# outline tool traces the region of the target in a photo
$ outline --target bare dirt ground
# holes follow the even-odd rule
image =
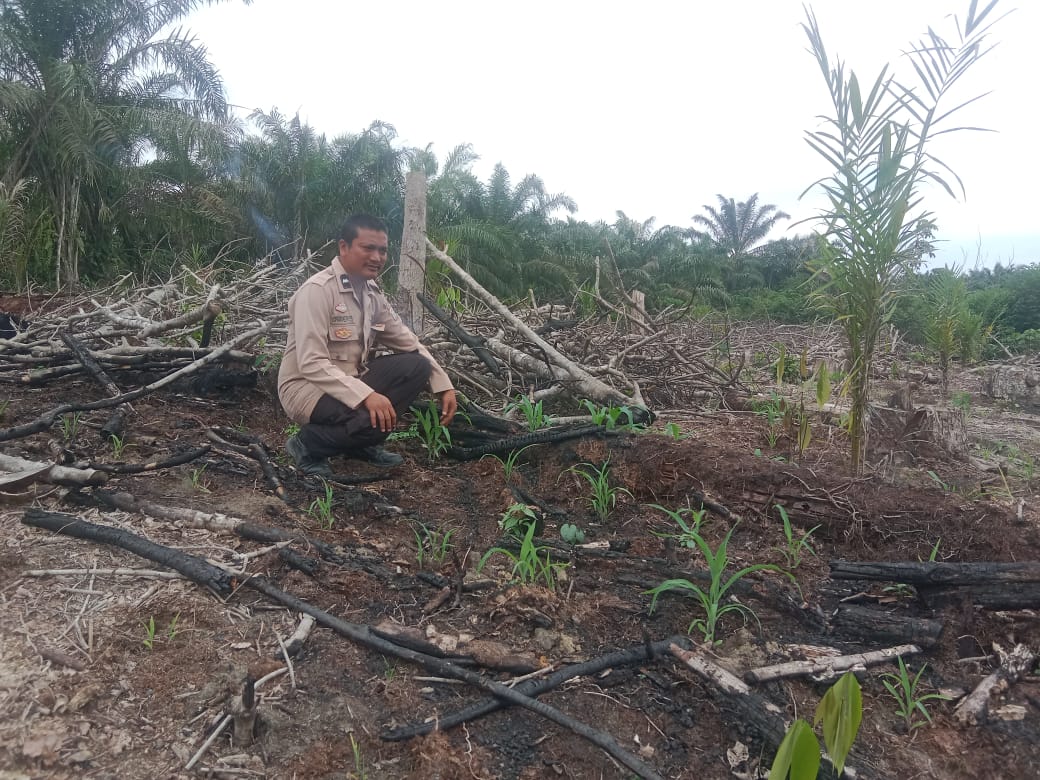
[[[845,652],[879,649],[884,642],[853,641],[832,628],[826,618],[849,595],[901,614],[944,619],[940,644],[908,662],[926,691],[972,689],[993,667],[991,643],[1040,645],[1040,624],[1034,611],[928,610],[906,589],[829,581],[827,560],[926,560],[938,541],[938,561],[1040,561],[1038,485],[1031,468],[1040,451],[1037,417],[984,401],[974,374],[963,374],[956,387],[971,394],[970,426],[976,458],[1002,466],[999,478],[964,460],[931,460],[880,467],[859,480],[848,478],[843,434],[818,423],[808,452],[793,465],[786,437],[768,447],[763,418],[747,411],[707,411],[680,419],[683,439],[663,434],[664,418],[649,432],[536,446],[525,451],[511,481],[558,510],[545,516],[543,537],[557,540],[564,521],[583,527],[589,541],[608,541],[617,557],[577,556],[556,588],[509,585],[505,557],[494,556],[479,575],[475,563],[502,536],[497,522],[514,500],[498,460],[429,462],[415,438],[393,442],[407,463],[385,473],[354,461],[336,462],[338,472],[386,476],[366,486],[334,488],[332,528],[323,528],[310,506],[325,493],[321,483],[298,477],[281,453],[287,425],[268,386],[216,397],[169,391],[138,400],[121,459],[97,434],[105,413],[84,414],[66,449],[80,460],[143,462],[203,444],[208,426],[239,427],[261,437],[280,469],[288,500],[276,498],[250,459],[215,449],[198,461],[156,473],[113,477],[105,487],[164,505],[212,512],[306,533],[343,549],[347,565],[320,564],[313,577],[289,568],[270,545],[72,501],[67,490],[44,485],[0,497],[0,778],[90,778],[619,778],[632,776],[593,745],[529,712],[508,708],[459,728],[403,742],[382,741],[381,732],[454,712],[486,695],[317,628],[286,672],[259,688],[261,721],[256,744],[241,747],[222,731],[190,771],[185,768],[226,712],[228,680],[245,668],[256,679],[286,666],[280,650],[300,618],[246,588],[223,600],[185,579],[104,573],[114,568],[157,569],[131,553],[26,527],[20,519],[31,505],[132,531],[164,545],[232,567],[242,578],[260,574],[297,596],[357,624],[391,621],[446,640],[493,640],[541,667],[561,665],[685,632],[696,612],[693,600],[667,594],[651,616],[647,589],[701,563],[653,533],[670,530],[655,502],[677,510],[703,495],[741,518],[731,541],[732,569],[752,563],[784,563],[778,503],[801,532],[819,526],[810,538],[815,549],[794,572],[805,603],[784,577],[768,572],[753,576],[754,588],[741,596],[759,620],[723,619],[716,659],[736,672],[790,658],[790,644],[830,645]],[[770,762],[757,735],[694,674],[668,657],[569,682],[543,700],[611,735],[668,778],[752,777]],[[963,729],[952,720],[953,702],[930,702],[934,724],[906,733],[879,676],[894,666],[863,671],[864,719],[849,765],[874,778],[1040,778],[1040,680],[1031,674],[994,703],[1024,706],[1024,718]],[[95,397],[99,391],[84,379],[45,389],[0,388],[8,404],[0,425],[23,423],[71,395]],[[587,483],[570,467],[609,461],[612,482],[627,490],[605,522],[590,512]],[[827,685],[796,679],[758,687],[790,716],[810,717]],[[498,584],[430,607],[439,588],[416,576],[429,571],[455,582],[462,568],[472,580],[496,579]],[[51,432],[5,443],[3,452],[48,461],[48,440],[64,435],[56,426]],[[448,555],[416,547],[424,529],[451,534]],[[703,533],[715,546],[735,519],[708,512]]]

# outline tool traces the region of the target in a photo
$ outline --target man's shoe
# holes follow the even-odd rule
[[[326,458],[319,458],[312,456],[295,433],[286,441],[285,448],[294,461],[298,470],[305,475],[327,478],[332,478],[333,472]]]
[[[404,462],[404,458],[400,455],[387,451],[383,447],[376,445],[362,448],[356,451],[355,456],[374,465],[382,467],[391,467],[400,465]]]

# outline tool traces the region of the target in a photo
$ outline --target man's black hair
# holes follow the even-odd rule
[[[388,228],[385,222],[380,218],[367,214],[356,214],[349,217],[343,224],[340,231],[340,239],[346,242],[349,246],[357,237],[359,230],[370,230],[379,232],[388,233]]]

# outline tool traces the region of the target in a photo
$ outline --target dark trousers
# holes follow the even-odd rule
[[[372,426],[369,412],[362,404],[355,410],[326,393],[319,400],[312,412],[309,423],[301,427],[298,437],[313,457],[328,457],[347,453],[383,442],[389,435]],[[360,378],[377,393],[387,396],[399,416],[405,411],[428,383],[432,368],[428,360],[418,353],[400,353],[378,357],[372,360],[366,373]]]

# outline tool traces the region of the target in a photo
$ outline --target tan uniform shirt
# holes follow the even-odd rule
[[[288,303],[289,321],[287,343],[278,374],[278,391],[280,402],[290,418],[299,425],[307,424],[318,400],[326,393],[355,409],[374,391],[362,379],[372,349],[378,346],[397,352],[418,352],[430,361],[433,368],[429,386],[435,394],[452,388],[452,383],[442,368],[409,328],[402,322],[374,280],[366,283],[363,290],[355,290],[336,257],[329,267],[313,275],[294,294]],[[364,307],[358,303],[363,295]]]

